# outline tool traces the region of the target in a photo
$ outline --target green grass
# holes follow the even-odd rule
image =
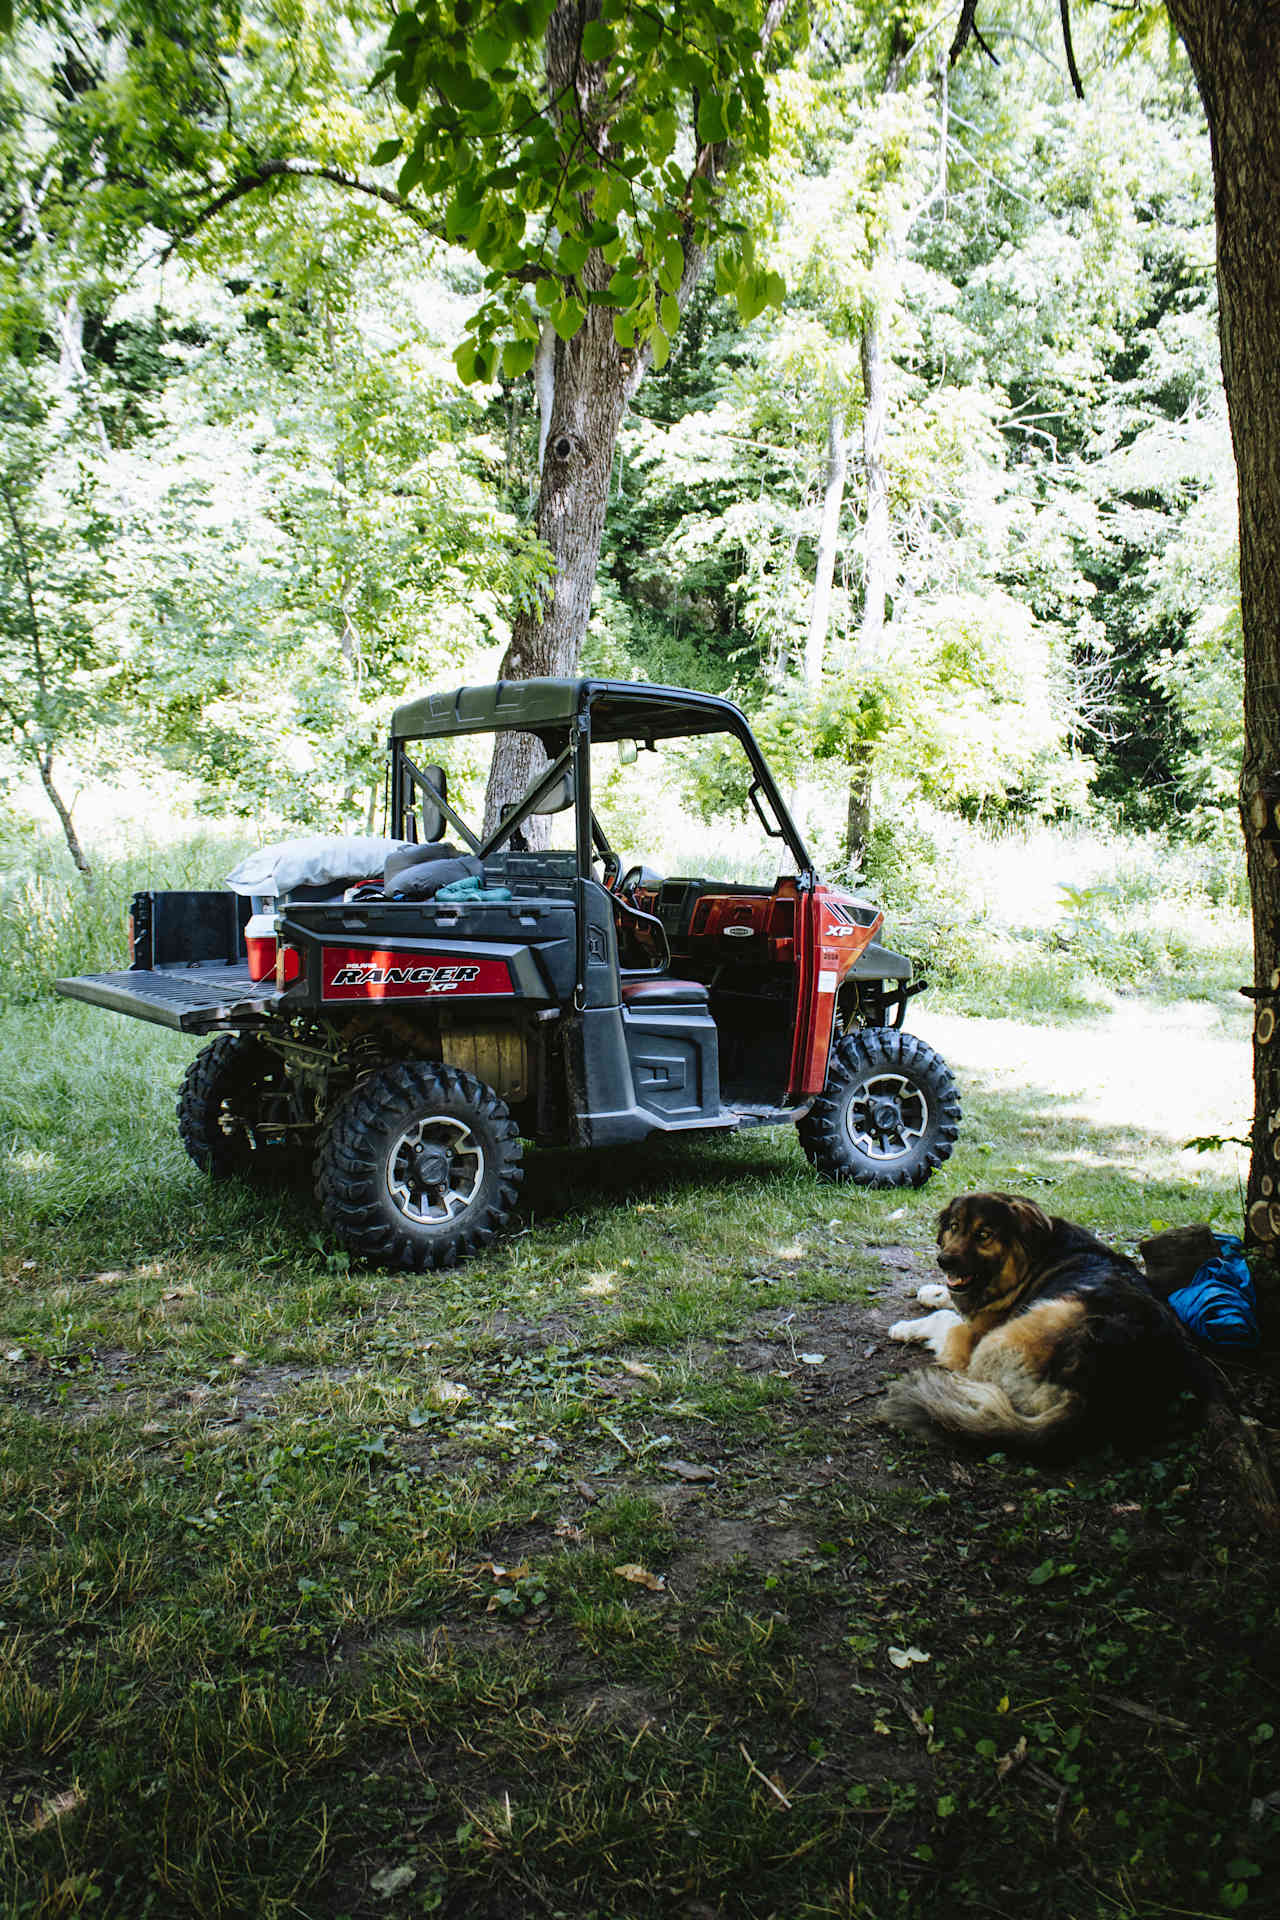
[[[1265,1913],[1280,1861],[1280,1659],[1273,1543],[1255,1535],[1227,1466],[1193,1433],[1140,1460],[1105,1455],[1059,1470],[932,1449],[865,1423],[876,1389],[901,1359],[883,1332],[929,1264],[938,1204],[968,1186],[1022,1187],[1127,1245],[1158,1220],[1236,1219],[1239,1196],[1221,1155],[1194,1161],[1132,1124],[1094,1125],[1015,1084],[965,1087],[965,1130],[954,1160],[920,1193],[840,1191],[814,1181],[790,1132],[593,1156],[531,1151],[516,1233],[457,1273],[417,1279],[354,1266],[321,1235],[307,1191],[211,1185],[185,1162],[173,1133],[174,1092],[190,1043],[47,996],[0,1012],[0,1913],[36,1916],[526,1916],[775,1920],[1029,1914],[1049,1920]],[[1280,1392],[1266,1367],[1241,1371],[1235,1389],[1266,1435],[1280,1425]]]

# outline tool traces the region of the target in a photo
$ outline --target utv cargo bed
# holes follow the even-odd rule
[[[182,1032],[196,1033],[243,1024],[256,1024],[278,995],[275,980],[254,983],[247,964],[217,963],[110,972],[57,980],[55,984],[58,993]]]

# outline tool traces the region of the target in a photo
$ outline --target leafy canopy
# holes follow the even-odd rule
[[[411,139],[386,141],[373,158],[382,165],[403,155],[398,181],[401,193],[420,192],[441,204],[446,238],[473,253],[487,271],[484,300],[455,359],[466,380],[517,375],[531,367],[543,319],[566,341],[580,331],[590,307],[610,308],[620,348],[648,348],[661,366],[679,322],[686,263],[719,238],[733,236],[716,264],[719,286],[735,294],[744,319],[781,297],[781,281],[757,264],[750,235],[726,218],[718,188],[718,175],[731,150],[737,163],[763,158],[770,144],[760,0],[661,0],[658,5],[606,0],[598,8],[556,7],[555,0],[414,0],[392,23],[383,73],[417,121]]]

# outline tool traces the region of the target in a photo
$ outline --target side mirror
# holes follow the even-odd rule
[[[433,794],[443,798],[447,797],[447,783],[445,770],[436,764],[422,770],[419,787],[422,820],[421,827],[423,843],[431,843],[443,840],[447,824],[444,812],[430,799]]]
[[[538,815],[554,814],[565,810],[573,805],[574,797],[573,777],[571,769],[567,769],[560,780],[540,801],[533,811]]]
[[[635,764],[638,759],[638,745],[635,739],[623,738],[617,741],[617,755],[620,764],[626,766]]]

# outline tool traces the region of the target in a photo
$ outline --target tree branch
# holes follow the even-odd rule
[[[158,257],[166,262],[178,247],[188,240],[202,227],[236,201],[277,179],[322,179],[347,191],[360,193],[376,199],[409,217],[421,228],[438,238],[442,237],[424,212],[399,192],[330,164],[296,159],[282,159],[264,162],[235,180],[191,218],[183,230],[168,241]]]
[[[1073,45],[1070,20],[1070,0],[1059,0],[1060,16],[1064,48],[1069,72],[1076,97],[1083,102],[1085,96],[1076,61]]]
[[[42,702],[48,698],[47,676],[44,660],[40,624],[36,605],[26,538],[9,482],[0,483],[0,489],[13,533],[22,575],[32,642],[32,651],[38,691]]]
[[[999,66],[1000,62],[977,28],[976,21],[977,0],[963,0],[961,15],[949,54],[949,64],[954,65],[972,37],[994,65]]]

